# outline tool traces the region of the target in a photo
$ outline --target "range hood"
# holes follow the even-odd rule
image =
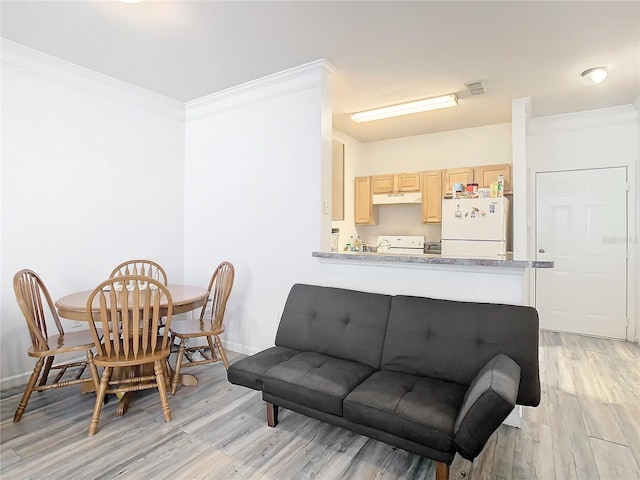
[[[372,199],[372,203],[375,205],[398,204],[422,204],[422,196],[421,192],[408,192],[406,193],[373,194]]]

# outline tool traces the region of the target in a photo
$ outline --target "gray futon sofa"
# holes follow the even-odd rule
[[[541,400],[538,366],[538,314],[532,307],[497,304],[465,302],[399,295],[394,296],[296,283],[289,293],[273,347],[235,362],[228,368],[228,381],[260,391],[267,406],[267,422],[272,427],[278,423],[278,406],[342,427],[435,460],[437,480],[448,478],[450,465],[456,453],[471,461],[481,452],[487,440],[517,404],[537,406]]]

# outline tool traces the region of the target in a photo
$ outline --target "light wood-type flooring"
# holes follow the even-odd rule
[[[156,391],[139,392],[125,417],[115,417],[116,401],[110,401],[103,410],[97,436],[86,436],[94,400],[93,394],[80,395],[78,386],[34,393],[21,422],[13,425],[12,417],[23,389],[1,391],[0,412],[0,479],[23,479],[200,479],[277,480],[300,479],[344,480],[393,479],[434,479],[434,467],[430,460],[284,409],[280,412],[280,424],[274,429],[266,425],[265,409],[260,393],[228,383],[222,363],[189,369],[200,378],[197,387],[182,387],[170,400],[174,420],[164,423]],[[473,464],[456,457],[451,472],[451,479],[518,480],[536,479],[551,480],[593,479],[640,480],[640,348],[637,344],[541,331],[540,358],[543,403],[537,408],[524,408],[522,429],[501,425]],[[242,357],[234,354],[231,361]]]

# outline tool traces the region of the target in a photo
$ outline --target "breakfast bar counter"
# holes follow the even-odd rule
[[[361,262],[365,263],[374,262],[423,265],[445,265],[467,267],[490,267],[524,269],[525,268],[554,268],[554,261],[536,261],[514,260],[508,256],[506,260],[471,258],[450,258],[435,254],[407,254],[385,253],[353,252],[312,252],[312,256],[317,258],[352,262]]]

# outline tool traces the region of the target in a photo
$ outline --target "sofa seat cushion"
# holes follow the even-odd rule
[[[271,347],[254,355],[243,358],[233,363],[229,368],[227,372],[227,377],[229,382],[257,390],[261,391],[263,388],[263,377],[265,372],[274,366],[291,358],[299,353],[298,351],[283,347]]]
[[[376,370],[368,366],[345,360],[338,359],[322,354],[310,352],[303,352],[277,365],[265,372],[263,391],[273,395],[301,405],[335,415],[342,416],[342,403],[346,395]]]
[[[373,374],[347,396],[344,402],[344,417],[352,422],[362,424],[418,443],[442,451],[454,451],[454,425],[466,391],[464,386],[440,380],[389,371],[380,371]]]

